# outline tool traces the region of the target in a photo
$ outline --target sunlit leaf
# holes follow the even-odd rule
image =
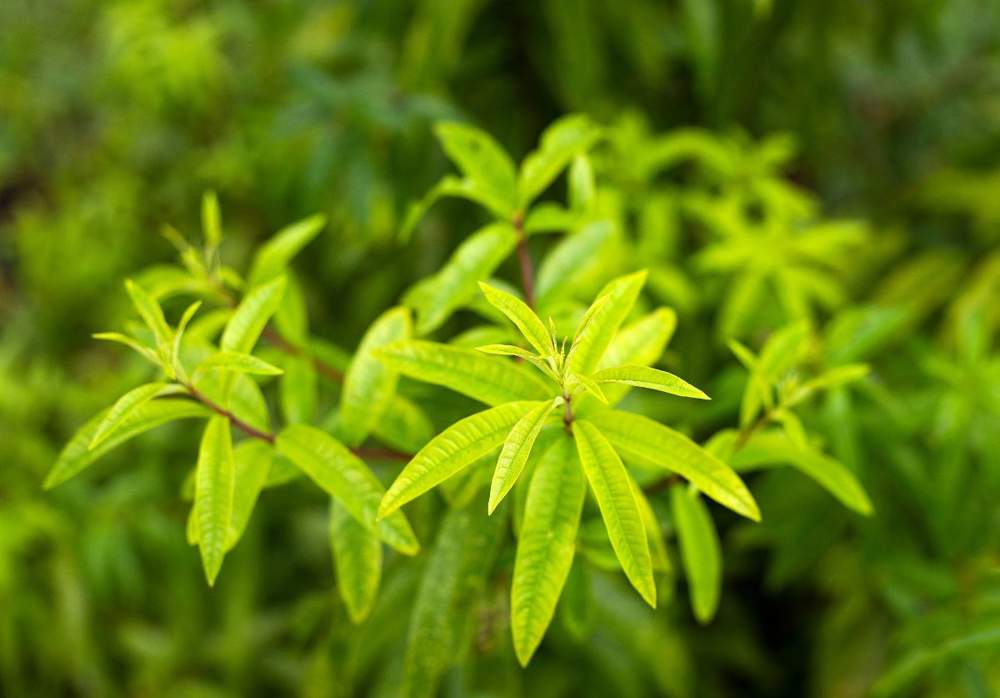
[[[283,370],[250,354],[234,351],[223,350],[214,353],[198,365],[198,370],[206,370],[214,368],[224,369],[241,373],[260,375],[280,375]]]
[[[555,351],[554,341],[546,327],[530,307],[520,299],[510,294],[481,282],[479,286],[488,302],[503,313],[518,329],[531,346],[543,357],[554,355]]]
[[[644,366],[620,366],[613,368],[608,368],[597,372],[591,377],[598,383],[620,383],[680,396],[706,400],[710,398],[705,393],[674,375],[664,371]]]
[[[105,417],[96,431],[89,445],[89,449],[93,450],[99,446],[117,430],[128,417],[163,391],[167,387],[167,383],[152,383],[141,386],[130,391],[120,398],[107,412]]]
[[[569,115],[553,123],[542,134],[538,148],[527,156],[521,166],[518,181],[518,188],[521,206],[525,206],[540,193],[566,168],[576,155],[587,151],[601,137],[601,129],[584,115]]]
[[[281,229],[259,249],[254,258],[248,278],[248,286],[251,290],[280,276],[294,256],[318,235],[327,222],[325,216],[316,214]]]
[[[536,439],[554,409],[561,403],[561,398],[555,400],[541,403],[523,416],[516,422],[506,437],[498,459],[492,480],[487,512],[491,515],[499,503],[513,487],[527,462]]]
[[[329,534],[333,556],[339,594],[344,603],[351,621],[356,624],[362,622],[369,614],[376,599],[381,579],[382,559],[382,545],[378,536],[351,516],[343,505],[332,499],[330,506]]]
[[[253,348],[268,321],[279,306],[286,284],[285,277],[279,277],[254,289],[243,298],[226,325],[220,343],[221,350],[249,353]]]
[[[581,465],[598,505],[616,555],[628,579],[648,604],[656,607],[656,591],[647,537],[635,497],[629,474],[613,447],[596,426],[585,420],[578,420],[573,423],[573,433]]]
[[[208,585],[214,585],[227,549],[227,541],[232,516],[235,487],[235,470],[229,421],[226,417],[216,416],[209,420],[200,445],[196,471],[195,490],[195,507],[197,520],[198,542]]]
[[[548,628],[571,567],[576,545],[576,534],[586,493],[586,481],[571,439],[563,435],[547,450],[535,469],[528,491],[523,524],[519,536],[511,590],[511,626],[516,654],[522,666],[526,666]]]
[[[639,294],[646,277],[646,272],[638,272],[617,279],[609,283],[602,291],[586,313],[574,338],[567,360],[568,365],[574,373],[588,375],[593,373],[619,328],[631,310]]]

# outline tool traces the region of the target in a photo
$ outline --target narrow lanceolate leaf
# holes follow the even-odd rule
[[[275,445],[279,453],[289,460],[325,491],[339,501],[351,515],[370,530],[376,531],[382,540],[403,554],[412,555],[419,551],[419,545],[405,516],[400,512],[384,516],[376,523],[376,513],[385,491],[382,485],[369,468],[348,449],[329,435],[319,429],[304,425],[292,425],[283,430],[277,437]]]
[[[281,274],[295,255],[319,234],[326,222],[324,215],[316,214],[286,227],[277,232],[270,240],[261,247],[254,258],[248,280],[248,287],[252,289],[273,279]]]
[[[490,199],[496,202],[496,206],[502,210],[513,213],[517,205],[517,183],[514,165],[505,151],[486,133],[473,127],[458,123],[440,123],[435,126],[434,131],[447,155],[456,165],[465,177],[475,182],[480,190],[488,193]]]
[[[762,431],[753,435],[743,448],[736,452],[730,461],[737,470],[748,470],[760,465],[789,464],[811,478],[849,508],[863,515],[872,515],[873,506],[866,492],[854,474],[844,465],[836,460],[796,443],[784,433],[776,431]]]
[[[240,539],[245,531],[260,493],[267,482],[273,457],[273,447],[264,441],[255,439],[247,439],[238,444],[233,450],[233,456],[236,474],[232,516],[227,541],[227,550],[232,549]]]
[[[541,403],[518,420],[510,431],[505,440],[499,456],[492,480],[488,505],[488,513],[492,514],[496,507],[514,485],[524,468],[538,435],[552,411],[561,403],[561,398]]]
[[[44,489],[51,489],[76,475],[108,452],[130,439],[165,423],[186,418],[209,418],[213,413],[205,407],[192,401],[179,399],[151,400],[138,407],[123,418],[114,431],[94,449],[89,448],[99,428],[111,410],[104,410],[81,427],[62,450],[44,483]]]
[[[519,235],[509,223],[493,223],[475,232],[460,245],[438,273],[414,286],[404,298],[405,302],[415,308],[417,314],[416,331],[418,335],[426,335],[444,323],[454,311],[475,297],[478,282],[489,277],[514,248]]]
[[[211,419],[206,427],[200,446],[195,478],[195,502],[199,546],[207,580],[210,586],[214,585],[227,549],[226,545],[233,509],[235,485],[235,471],[229,422],[226,417],[216,416]]]
[[[523,524],[518,542],[511,592],[511,625],[515,651],[522,666],[526,666],[548,628],[572,564],[576,543],[576,534],[586,493],[586,482],[572,440],[564,436],[547,450],[537,465],[528,491]]]
[[[482,512],[483,499],[476,498],[462,509],[449,509],[441,524],[414,600],[408,629],[399,694],[402,698],[431,698],[437,694],[441,679],[448,667],[460,661],[465,654],[468,623],[482,597],[487,581],[491,577],[497,553],[504,541],[504,532],[508,524],[506,516],[483,517]]]
[[[642,271],[618,278],[607,285],[584,316],[572,346],[567,360],[570,368],[574,373],[589,375],[593,373],[622,323],[632,309],[646,278],[646,272]]]
[[[202,304],[201,300],[190,304],[183,314],[177,326],[172,342],[172,361],[174,372],[180,379],[186,380],[186,373],[181,361],[182,345],[184,334],[189,324]]]
[[[126,280],[126,288],[137,311],[144,322],[153,333],[159,348],[168,347],[172,336],[171,331],[164,317],[162,310],[156,300],[145,291],[142,287],[130,280]]]
[[[729,466],[682,434],[644,416],[610,409],[593,418],[613,445],[625,459],[639,466],[676,472],[696,486],[702,493],[734,511],[755,521],[761,520],[757,504],[741,479]]]
[[[304,356],[288,356],[284,361],[285,371],[280,383],[279,402],[282,414],[286,422],[292,424],[314,422],[318,401],[318,377],[312,361]]]
[[[379,518],[390,515],[401,506],[429,490],[502,444],[514,425],[526,414],[539,406],[537,402],[511,402],[473,415],[459,421],[437,436],[414,456],[388,490],[378,509]]]
[[[154,365],[162,367],[163,364],[155,351],[144,345],[133,337],[117,332],[103,332],[93,334],[92,337],[97,340],[113,342],[127,346],[132,349]]]
[[[573,425],[573,432],[581,465],[596,499],[616,555],[629,580],[647,603],[653,608],[656,604],[656,592],[648,541],[628,471],[610,443],[596,426],[585,420],[577,420]]]
[[[489,357],[476,350],[420,340],[409,340],[388,345],[378,351],[377,355],[391,368],[408,377],[449,388],[489,405],[496,405],[519,400],[541,400],[550,396],[557,390],[535,372],[511,361]]]
[[[130,391],[120,398],[107,412],[105,417],[94,434],[89,446],[90,451],[96,448],[109,437],[113,435],[117,428],[132,414],[155,397],[168,385],[161,382],[141,386]]]
[[[714,615],[720,599],[722,566],[719,540],[707,508],[695,489],[684,487],[674,487],[671,491],[672,510],[679,540],[683,565],[688,579],[691,604],[696,618],[702,623],[707,623]]]
[[[384,414],[394,395],[399,374],[380,361],[374,351],[390,343],[408,338],[411,332],[409,310],[397,306],[376,319],[364,336],[345,376],[341,395],[339,419],[340,434],[347,444],[355,446],[364,441]]]
[[[335,500],[331,500],[329,531],[339,594],[345,605],[351,622],[360,623],[368,616],[376,599],[381,578],[382,556],[382,546],[378,536],[353,518],[347,510]]]
[[[521,204],[526,205],[546,188],[572,160],[575,156],[586,151],[600,138],[601,132],[600,128],[584,115],[570,115],[557,120],[543,132],[538,148],[525,158],[519,174],[518,187]]]
[[[198,365],[197,370],[201,371],[214,368],[218,368],[242,373],[260,375],[280,375],[283,371],[279,368],[250,354],[234,351],[223,350],[212,354]]]
[[[481,282],[479,285],[488,302],[503,313],[518,329],[539,355],[544,357],[554,355],[555,351],[554,341],[546,327],[532,309],[520,299],[510,294]]]
[[[621,366],[602,370],[593,375],[593,379],[599,383],[617,383],[659,391],[674,395],[699,399],[710,399],[704,392],[686,382],[673,374],[653,368],[644,366]]]
[[[285,277],[279,277],[255,289],[245,296],[234,312],[226,326],[219,345],[224,350],[246,353],[251,351],[268,321],[280,305],[286,282]]]
[[[373,428],[373,434],[386,445],[404,452],[416,452],[434,437],[434,427],[424,410],[411,401],[399,395],[394,395],[386,409]]]

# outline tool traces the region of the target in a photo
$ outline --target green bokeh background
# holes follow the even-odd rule
[[[653,616],[638,609],[617,579],[599,580],[611,630],[589,650],[556,652],[524,673],[486,640],[444,681],[444,695],[864,696],[885,672],[916,661],[895,695],[992,696],[1000,689],[1000,506],[978,508],[972,523],[941,524],[968,500],[1000,502],[1000,384],[996,315],[1000,292],[1000,4],[992,0],[833,2],[814,0],[420,0],[412,1],[3,0],[0,14],[0,694],[12,696],[390,695],[399,648],[373,628],[352,630],[334,595],[322,497],[304,487],[283,488],[266,497],[213,592],[204,583],[196,551],[185,544],[180,483],[194,458],[197,431],[183,427],[153,432],[109,457],[79,480],[46,494],[40,484],[63,443],[82,422],[148,375],[145,367],[89,336],[120,324],[130,314],[121,279],[174,255],[159,229],[166,222],[195,237],[202,191],[218,191],[227,234],[224,255],[237,268],[275,229],[317,211],[328,215],[329,227],[298,262],[316,334],[347,348],[414,281],[432,272],[483,218],[465,202],[441,204],[407,244],[397,236],[407,206],[450,169],[430,130],[436,119],[465,119],[491,132],[518,159],[529,150],[546,124],[568,112],[584,112],[603,124],[643,122],[656,133],[693,125],[736,140],[788,133],[798,149],[784,176],[817,196],[825,214],[869,222],[876,270],[850,278],[851,303],[926,293],[926,303],[890,346],[874,357],[886,401],[856,407],[869,441],[897,444],[892,456],[858,457],[880,515],[867,522],[838,513],[815,519],[828,503],[796,479],[760,479],[753,492],[775,512],[773,525],[744,536],[724,517],[727,580],[719,619],[698,629],[681,602]],[[946,334],[951,304],[984,275],[986,355],[964,364]],[[711,306],[682,315],[680,351],[706,380],[726,353],[712,342]],[[973,463],[953,500],[933,501],[934,480],[952,457]],[[384,595],[407,599],[420,565],[387,581]],[[967,412],[986,425],[942,427],[937,422]],[[880,289],[881,278],[908,269],[910,282]],[[943,379],[940,361],[958,368]]]

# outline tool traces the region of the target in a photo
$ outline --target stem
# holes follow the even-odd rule
[[[263,329],[262,336],[275,347],[289,355],[309,358],[317,372],[333,382],[342,383],[344,377],[342,372],[307,352],[289,341],[275,329],[268,325]]]
[[[574,417],[571,406],[571,396],[567,393],[564,392],[563,396],[564,402],[564,412],[563,421],[565,429],[568,433],[572,433],[572,424],[574,420]]]
[[[204,405],[221,416],[226,417],[230,422],[232,426],[244,432],[249,436],[263,440],[272,445],[275,443],[275,435],[259,430],[240,419],[234,414],[211,400],[189,383],[183,383],[183,385],[191,397]]]
[[[534,308],[535,303],[534,284],[534,270],[527,246],[527,237],[524,230],[524,215],[523,211],[518,211],[513,218],[512,223],[518,235],[517,252],[521,275],[522,289],[528,306]]]

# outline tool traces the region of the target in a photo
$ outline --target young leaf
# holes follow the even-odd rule
[[[672,487],[671,492],[671,504],[679,541],[683,565],[688,579],[691,604],[696,618],[702,624],[709,622],[715,614],[720,599],[722,566],[719,540],[707,508],[694,488]]]
[[[573,423],[573,433],[581,465],[596,499],[616,555],[629,580],[647,603],[656,608],[656,590],[647,538],[629,474],[614,448],[596,426],[585,420],[578,420]]]
[[[156,352],[142,344],[137,340],[125,334],[114,332],[93,333],[92,337],[97,340],[115,342],[129,347],[138,353],[154,365],[162,368],[163,364]]]
[[[452,313],[476,295],[476,283],[489,277],[514,248],[519,235],[509,223],[493,223],[477,231],[462,242],[439,272],[416,285],[406,294],[404,301],[415,309],[417,314],[416,333],[424,336],[436,329],[448,319]]]
[[[243,299],[227,323],[220,342],[221,349],[236,352],[248,353],[252,350],[265,326],[280,304],[286,282],[285,277],[279,277],[250,291]]]
[[[300,250],[317,236],[326,223],[326,217],[320,214],[316,214],[285,227],[279,231],[259,249],[252,264],[247,287],[251,290],[281,275],[291,260]]]
[[[80,428],[60,453],[44,483],[44,489],[51,489],[76,475],[105,454],[126,441],[153,428],[174,420],[189,418],[209,418],[213,413],[207,408],[190,400],[167,399],[149,401],[130,412],[107,438],[94,449],[89,448],[98,429],[111,410],[102,411]]]
[[[355,446],[364,441],[385,412],[395,392],[398,374],[380,361],[375,354],[375,350],[395,341],[408,338],[411,333],[409,310],[397,306],[376,319],[364,336],[345,376],[341,394],[339,420],[339,433],[347,445]]]
[[[685,436],[645,416],[614,410],[608,410],[592,417],[603,433],[624,458],[639,466],[676,472],[696,486],[701,492],[734,511],[755,521],[760,521],[760,513],[756,503],[739,476],[727,465]]]
[[[536,402],[511,402],[475,414],[457,422],[436,437],[417,453],[404,468],[383,498],[378,510],[378,517],[382,518],[391,514],[400,507],[461,470],[503,443],[507,435],[521,417],[540,405]]]
[[[434,130],[446,153],[467,179],[474,181],[480,190],[486,193],[499,209],[507,213],[508,219],[517,207],[517,183],[514,165],[505,151],[486,133],[473,127],[459,123],[452,122],[436,124]]]
[[[382,545],[377,535],[355,520],[335,499],[331,499],[330,510],[329,535],[336,573],[338,589],[352,623],[358,624],[367,618],[376,599],[381,578],[382,558]]]
[[[645,281],[646,272],[642,271],[612,280],[600,294],[585,315],[575,336],[567,360],[569,367],[574,373],[588,375],[593,373],[620,326],[631,310]]]
[[[537,355],[530,351],[514,345],[504,344],[491,344],[487,345],[475,347],[476,350],[486,354],[502,356],[511,356],[526,360],[538,359]]]
[[[550,623],[563,587],[571,568],[576,545],[576,535],[586,493],[586,482],[571,439],[562,435],[546,452],[537,465],[528,490],[524,521],[519,536],[511,590],[511,626],[515,651],[522,666],[526,666],[543,637]]]
[[[155,397],[168,385],[161,382],[141,386],[130,391],[120,398],[107,412],[105,417],[96,431],[89,445],[91,451],[96,448],[109,437],[113,435],[116,429],[133,413]]]
[[[187,381],[186,373],[181,360],[182,348],[182,340],[189,324],[202,304],[201,300],[190,304],[183,314],[176,328],[172,342],[172,364],[175,375],[181,380]]]
[[[571,377],[585,389],[586,393],[592,396],[605,405],[609,405],[609,400],[600,386],[591,377],[571,373]]]
[[[518,181],[518,190],[521,204],[523,208],[547,187],[572,160],[575,156],[586,151],[600,138],[601,132],[600,128],[583,115],[571,115],[562,118],[550,125],[542,134],[539,147],[527,156],[522,164]]]
[[[671,308],[658,308],[657,310],[622,328],[611,342],[598,365],[599,370],[626,365],[649,366],[658,360],[672,337],[677,325],[677,315]]]
[[[162,310],[156,300],[137,284],[130,280],[126,280],[126,288],[135,308],[146,325],[152,331],[161,352],[170,346],[172,333],[164,317]]]
[[[561,403],[561,397],[550,401],[544,402],[535,407],[518,420],[505,438],[496,466],[492,480],[488,505],[488,513],[492,514],[497,506],[515,484],[527,461],[538,435],[552,411]]]
[[[620,366],[599,371],[591,377],[598,383],[619,383],[658,391],[679,396],[706,400],[710,399],[705,393],[674,375],[664,371],[644,366]]]
[[[195,506],[197,514],[198,543],[208,584],[213,587],[227,549],[227,541],[232,516],[235,486],[235,471],[229,422],[226,417],[217,416],[210,419],[204,433],[199,450],[195,484]]]
[[[546,327],[531,308],[520,299],[510,294],[481,282],[479,286],[488,302],[503,313],[518,329],[540,356],[547,357],[555,354],[555,348],[554,341]]]
[[[409,340],[390,344],[380,349],[377,354],[390,368],[408,377],[449,388],[489,405],[496,405],[519,400],[540,400],[552,396],[556,391],[555,385],[550,386],[535,372],[513,362],[491,358],[475,350],[420,340]]]
[[[265,375],[280,375],[283,371],[279,368],[250,354],[235,351],[223,350],[212,354],[198,365],[196,372],[216,368],[248,374]]]
[[[354,518],[369,529],[377,532],[382,540],[403,554],[414,555],[419,551],[419,545],[407,520],[401,511],[381,516],[376,522],[376,512],[385,492],[383,486],[367,466],[348,449],[322,430],[305,425],[292,425],[284,429],[277,437],[275,445],[278,451],[300,469],[321,488],[340,502]]]
[[[788,463],[814,480],[850,509],[864,515],[872,515],[873,506],[864,489],[853,473],[837,460],[797,444],[784,433],[771,430],[757,432],[731,459],[733,467],[742,470],[765,464]]]

